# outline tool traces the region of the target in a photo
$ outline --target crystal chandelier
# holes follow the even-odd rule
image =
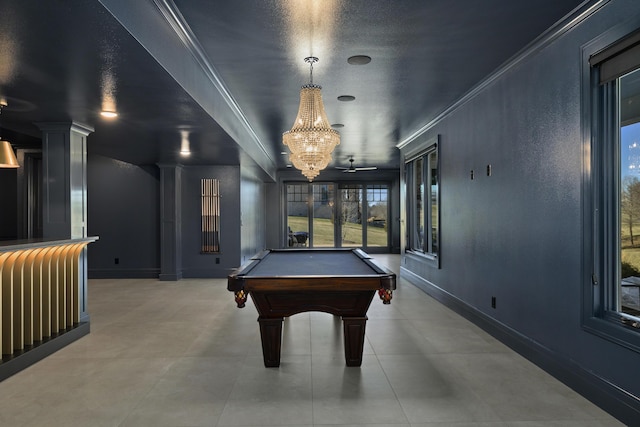
[[[319,60],[315,57],[307,57],[304,61],[310,64],[310,83],[302,86],[300,93],[300,102],[298,114],[292,128],[283,134],[283,143],[291,150],[290,159],[293,165],[311,182],[322,169],[326,168],[331,161],[331,153],[340,142],[340,136],[338,132],[331,128],[324,109],[321,92],[321,86],[313,84],[313,64]]]

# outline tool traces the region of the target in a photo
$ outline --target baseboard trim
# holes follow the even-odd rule
[[[154,268],[148,269],[88,269],[88,279],[127,279],[131,278],[136,279],[153,278],[157,279],[160,273],[160,269]]]
[[[86,335],[90,332],[90,323],[88,322],[82,322],[70,329],[53,337],[44,340],[20,352],[17,352],[12,355],[4,355],[0,364],[0,382],[34,364],[59,350]]]
[[[478,326],[494,337],[574,390],[622,422],[628,425],[637,425],[640,418],[640,398],[632,395],[606,380],[588,371],[571,361],[559,356],[554,352],[483,313],[430,282],[401,266],[401,276],[408,281],[444,305]]]

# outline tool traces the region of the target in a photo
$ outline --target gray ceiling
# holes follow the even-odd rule
[[[74,121],[96,128],[89,138],[89,151],[136,164],[178,161],[185,164],[235,164],[249,159],[272,177],[288,163],[280,135],[291,127],[297,112],[300,86],[309,81],[309,67],[302,59],[311,55],[320,58],[314,69],[314,82],[322,86],[326,112],[331,123],[340,123],[341,143],[335,150],[333,166],[345,166],[353,155],[357,166],[399,167],[399,154],[396,145],[410,137],[514,55],[575,8],[589,5],[581,0],[237,0],[0,0],[0,95],[8,104],[1,117],[2,134],[17,146],[27,146],[39,138],[38,122]],[[111,102],[120,114],[117,120],[108,121],[97,115],[104,104]],[[180,158],[181,132],[188,134],[192,156]],[[353,55],[368,55],[373,59],[368,65],[350,65],[346,60]],[[353,95],[356,101],[339,102],[340,95]]]

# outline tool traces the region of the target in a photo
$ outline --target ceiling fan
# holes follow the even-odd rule
[[[354,160],[352,156],[349,160],[351,166],[347,167],[334,167],[337,169],[343,170],[343,173],[354,173],[358,171],[364,171],[375,170],[378,168],[374,166],[368,167],[354,167]]]

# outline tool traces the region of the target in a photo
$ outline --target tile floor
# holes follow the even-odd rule
[[[163,283],[156,280],[91,280],[89,284],[92,333],[28,369],[0,383],[0,426],[92,427],[97,426],[345,426],[406,427],[537,426],[588,427],[621,425],[616,420],[479,329],[400,278],[391,306],[375,299],[370,307],[362,368],[344,367],[341,320],[325,313],[306,313],[293,316],[284,322],[281,368],[263,368],[256,310],[250,304],[238,310],[226,288],[226,279],[190,280]],[[399,256],[375,256],[397,272]]]

